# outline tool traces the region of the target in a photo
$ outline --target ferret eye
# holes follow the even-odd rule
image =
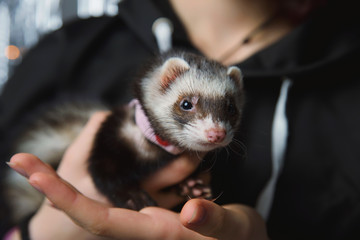
[[[185,100],[182,101],[180,105],[181,109],[185,110],[186,111],[190,111],[193,107],[192,103],[189,101],[185,99]]]

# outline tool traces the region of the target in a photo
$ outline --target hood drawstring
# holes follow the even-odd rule
[[[159,19],[155,20],[152,26],[152,31],[156,39],[160,53],[163,53],[169,51],[172,47],[172,40],[173,26],[170,20],[166,18],[157,18]]]
[[[272,131],[272,142],[271,146],[272,158],[272,171],[271,176],[265,187],[259,197],[256,205],[256,209],[263,218],[267,220],[270,212],[274,196],[277,181],[282,169],[284,161],[286,151],[288,135],[288,123],[286,113],[286,104],[289,90],[292,84],[292,80],[285,78],[282,84],[280,92],[276,106],[273,120]]]

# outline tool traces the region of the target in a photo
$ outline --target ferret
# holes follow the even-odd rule
[[[134,99],[129,104],[114,108],[97,132],[88,162],[88,169],[97,189],[115,206],[137,210],[147,206],[153,206],[157,203],[140,187],[140,183],[146,177],[171,161],[185,151],[191,153],[208,152],[218,148],[225,147],[232,141],[235,133],[239,126],[244,102],[243,79],[241,70],[237,66],[226,67],[216,62],[194,54],[181,51],[174,51],[157,56],[143,69],[142,73],[134,82]],[[60,161],[66,148],[78,134],[89,117],[96,111],[106,109],[103,105],[83,103],[79,104],[71,103],[55,107],[34,123],[18,141],[15,152],[32,152],[45,162],[52,163]],[[28,200],[18,192],[16,198],[14,194],[17,190],[15,187],[9,190],[11,200],[16,206],[16,219],[30,211],[36,210],[38,202],[31,207]],[[8,184],[13,185],[14,174],[10,174],[8,178]],[[204,194],[208,196],[208,191],[204,189]],[[191,183],[187,187],[195,185]]]

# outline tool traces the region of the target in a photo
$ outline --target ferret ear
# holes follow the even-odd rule
[[[243,76],[242,72],[239,67],[234,66],[230,66],[227,71],[227,75],[232,79],[233,79],[240,89],[244,88],[243,87]]]
[[[184,59],[176,57],[172,57],[167,60],[163,65],[161,69],[161,86],[165,89],[167,89],[172,82],[178,77],[185,72],[190,69],[190,66]]]

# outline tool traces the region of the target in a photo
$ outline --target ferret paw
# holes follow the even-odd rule
[[[190,178],[179,184],[178,189],[178,194],[183,197],[187,197],[188,199],[197,198],[202,198],[210,200],[212,199],[212,192],[210,187],[204,183],[201,179],[196,179]]]

